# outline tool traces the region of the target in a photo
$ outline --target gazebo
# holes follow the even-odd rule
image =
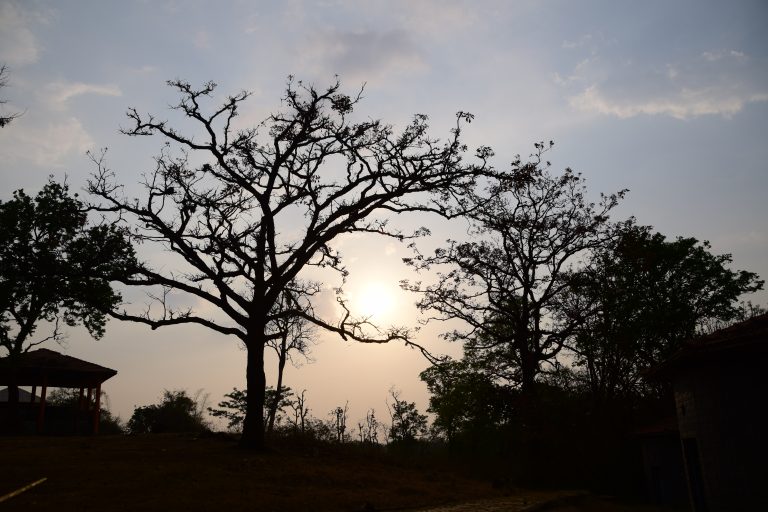
[[[83,431],[78,426],[78,416],[87,416],[91,433],[98,434],[101,403],[101,384],[118,373],[115,370],[46,349],[39,349],[24,353],[11,360],[10,357],[0,358],[0,385],[9,385],[9,392],[12,387],[26,386],[31,387],[31,393],[26,395],[24,402],[18,395],[18,403],[0,402],[0,419],[0,423],[7,425],[20,419],[31,419],[34,423],[36,433],[43,433],[47,431],[46,426],[46,397],[48,389],[52,387],[79,389],[79,398],[77,402],[77,410],[72,423],[74,432]],[[40,387],[40,396],[36,395]]]

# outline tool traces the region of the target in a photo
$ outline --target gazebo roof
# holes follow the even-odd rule
[[[13,378],[15,385],[22,386],[45,385],[55,387],[92,387],[102,383],[117,374],[117,371],[112,369],[46,349],[39,349],[27,352],[17,357],[13,365],[9,365],[9,358],[0,358],[0,384],[10,384]]]

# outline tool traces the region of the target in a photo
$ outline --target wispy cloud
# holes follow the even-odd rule
[[[569,105],[578,110],[625,118],[641,115],[663,115],[684,119],[707,115],[733,116],[752,103],[768,101],[768,83],[765,71],[749,64],[749,57],[743,52],[731,49],[705,52],[689,59],[671,62],[657,61],[664,57],[652,56],[640,61],[608,57],[598,54],[581,61],[566,76],[555,72],[553,81],[568,91]]]
[[[77,154],[81,155],[94,146],[94,142],[83,126],[79,119],[73,117],[57,122],[51,122],[38,126],[26,122],[30,119],[26,117],[21,118],[24,122],[17,123],[7,135],[11,143],[5,146],[4,156],[9,163],[22,162],[30,162],[38,166],[48,168],[59,168],[65,165],[64,160],[69,156]]]
[[[335,31],[326,31],[316,34],[308,41],[303,50],[307,66],[318,72],[329,71],[343,75],[346,79],[370,81],[380,80],[405,73],[425,71],[427,66],[410,34],[402,29],[383,32],[375,31],[357,31],[353,32]]]
[[[708,51],[702,53],[702,57],[708,61],[713,62],[728,58],[735,59],[739,61],[744,61],[748,58],[745,53],[735,50],[723,51],[722,49],[717,51]]]
[[[593,38],[591,34],[586,34],[575,40],[564,40],[561,45],[562,48],[567,49],[571,49],[578,48],[582,47],[591,42]]]
[[[93,94],[105,96],[121,96],[122,92],[118,86],[113,84],[100,85],[98,84],[90,84],[79,82],[56,82],[49,84],[46,88],[47,97],[52,107],[58,110],[62,110],[66,109],[68,101],[74,97],[86,94]]]
[[[34,23],[47,23],[47,16],[39,12],[25,11],[17,2],[3,1],[0,5],[0,62],[12,65],[26,64],[36,62],[39,57],[41,49],[38,41],[31,27]]]
[[[590,111],[622,118],[628,118],[643,114],[650,115],[666,115],[679,119],[683,119],[705,115],[721,115],[727,117],[740,112],[748,103],[768,101],[768,93],[744,94],[740,91],[719,88],[681,89],[674,94],[642,100],[612,98],[603,91],[596,85],[592,85],[581,93],[571,98],[570,103],[574,108],[585,111]]]

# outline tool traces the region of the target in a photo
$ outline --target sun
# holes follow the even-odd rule
[[[395,291],[392,286],[384,284],[380,282],[369,282],[361,286],[355,298],[355,309],[358,314],[375,319],[380,320],[387,316],[394,308],[395,304]]]

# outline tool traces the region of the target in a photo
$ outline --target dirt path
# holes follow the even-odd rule
[[[534,512],[584,496],[585,492],[573,491],[558,492],[524,493],[513,497],[499,498],[487,500],[481,500],[455,505],[444,506],[419,510],[414,512]]]

